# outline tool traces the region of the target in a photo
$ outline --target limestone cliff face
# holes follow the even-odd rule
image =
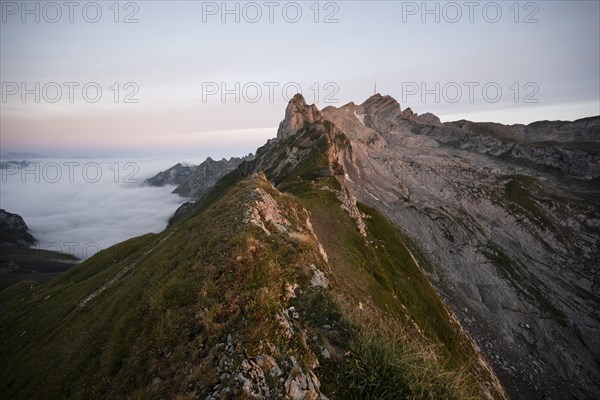
[[[563,121],[542,121],[524,125],[504,125],[496,123],[476,123],[464,120],[444,124],[440,128],[432,129],[417,126],[414,131],[434,138],[443,145],[492,156],[498,159],[506,159],[515,165],[522,165],[527,168],[543,173],[553,170],[559,173],[553,175],[571,179],[591,181],[599,176],[600,155],[597,151],[600,147],[600,118],[591,117],[571,122]]]
[[[298,98],[290,102],[276,142],[268,144],[262,151],[278,146],[287,147],[284,165],[299,165],[310,151],[305,136],[293,142],[293,128],[300,132],[308,123],[314,132],[322,132],[329,145],[330,174],[335,175],[350,195],[383,213],[425,251],[431,263],[429,277],[462,323],[487,356],[513,399],[543,398],[595,398],[600,396],[600,154],[600,117],[595,117],[571,122],[559,121],[507,126],[501,124],[461,121],[443,124],[432,114],[415,115],[410,109],[402,110],[396,100],[388,96],[375,95],[360,105],[350,103],[339,108],[327,107],[319,113]],[[256,168],[273,170],[273,179],[285,173],[285,168],[273,160],[263,158],[256,161]]]
[[[307,125],[311,124],[317,121],[321,118],[320,113],[315,105],[308,106],[301,94],[296,94],[289,102],[285,112],[285,117],[280,124],[278,129],[277,136],[278,139],[284,139],[296,133],[300,129]]]

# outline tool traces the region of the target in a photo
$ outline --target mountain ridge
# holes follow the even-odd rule
[[[427,113],[421,120],[390,97],[377,96],[358,106],[353,103],[319,110],[297,94],[289,103],[277,137],[257,150],[254,159],[243,161],[175,216],[164,232],[135,238],[98,253],[52,283],[33,287],[19,284],[0,296],[0,323],[8,329],[0,334],[0,355],[11,368],[3,367],[2,392],[26,397],[49,387],[55,397],[87,398],[100,395],[112,397],[176,396],[212,398],[478,398],[594,398],[597,372],[594,327],[598,321],[594,282],[600,220],[594,193],[598,160],[592,151],[574,168],[553,168],[548,150],[527,153],[530,165],[506,156],[505,143],[495,137],[484,139],[478,133],[439,123]],[[575,162],[580,153],[566,153]],[[576,374],[580,381],[568,381],[570,374]]]
[[[420,268],[421,256],[377,211],[358,203],[340,184],[329,167],[329,134],[335,146],[346,146],[344,136],[328,121],[302,127],[295,134],[272,141],[258,151],[255,160],[243,162],[176,218],[164,232],[134,238],[96,254],[51,283],[42,285],[19,284],[0,295],[0,323],[6,328],[0,335],[0,355],[4,361],[2,391],[12,397],[31,397],[43,391],[49,397],[87,398],[100,396],[112,398],[174,396],[213,398],[287,398],[291,399],[428,397],[433,398],[506,398],[503,390],[480,352],[427,281]],[[293,152],[287,145],[301,146]]]
[[[454,123],[435,124],[419,122],[400,109],[399,104],[388,96],[375,95],[360,106],[350,103],[339,108],[327,107],[317,115],[309,105],[294,118],[294,125],[329,133],[329,168],[349,195],[377,209],[425,251],[433,266],[426,271],[432,282],[492,362],[513,399],[542,395],[551,398],[589,397],[598,392],[599,361],[597,335],[600,325],[597,269],[598,261],[600,209],[598,202],[600,161],[596,149],[600,116],[557,124],[573,129],[583,122],[585,140],[574,149],[570,140],[539,147],[539,143],[522,144],[492,132],[475,132],[456,127]],[[242,164],[240,170],[265,170],[277,186],[288,165],[298,165],[307,154],[304,144],[288,142],[289,136],[278,137],[257,151],[257,159],[251,164]],[[266,160],[260,155],[282,146],[287,157]],[[384,112],[363,112],[375,108],[379,100]],[[571,372],[580,376],[576,383],[569,379]],[[556,124],[540,122],[529,125],[536,127]],[[495,326],[497,319],[504,322],[500,330]],[[291,110],[304,102],[297,98]],[[524,248],[510,236],[528,244]],[[570,266],[567,274],[564,270],[565,261]]]

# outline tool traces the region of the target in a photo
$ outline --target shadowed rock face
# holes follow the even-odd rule
[[[595,398],[600,397],[600,152],[600,117],[593,117],[571,122],[559,121],[507,126],[502,124],[461,121],[442,124],[432,113],[418,117],[408,109],[403,111],[395,100],[388,96],[375,95],[359,106],[351,103],[339,108],[327,107],[320,113],[297,96],[290,102],[276,139],[256,154],[255,169],[272,170],[270,177],[277,177],[289,165],[301,163],[306,142],[289,147],[283,162],[262,157],[303,127],[324,132],[330,144],[329,156],[331,169],[351,195],[381,211],[426,253],[430,261],[429,278],[492,363],[503,384],[513,399],[546,398],[552,399]]]
[[[224,159],[217,161],[213,160],[209,157],[201,164],[194,168],[189,177],[176,188],[173,193],[186,197],[199,198],[221,178],[233,170],[244,161],[250,161],[253,157],[251,154],[241,158],[237,157],[233,157],[228,160]]]
[[[224,159],[216,161],[209,157],[205,161],[198,165],[192,165],[179,163],[165,171],[160,172],[156,175],[146,180],[145,183],[154,186],[177,185],[177,188],[172,192],[184,197],[199,198],[221,178],[233,170],[245,161],[249,161],[253,159],[253,154],[242,157],[232,157],[228,160]]]
[[[0,245],[20,245],[29,246],[34,244],[38,241],[27,231],[29,230],[24,220],[20,215],[7,212],[3,209],[0,209]]]
[[[193,165],[179,163],[165,171],[161,171],[156,175],[146,180],[145,183],[152,186],[179,185],[186,181],[190,176],[197,166]]]
[[[36,248],[32,247],[37,243],[37,239],[29,233],[29,229],[21,215],[11,213],[0,208],[0,291],[22,281],[46,282],[53,279],[74,266],[79,260],[72,255],[54,251],[50,249]]]

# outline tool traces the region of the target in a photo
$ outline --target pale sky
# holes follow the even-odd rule
[[[253,151],[276,132],[288,99],[300,90],[310,104],[340,106],[350,101],[360,103],[373,94],[375,78],[379,93],[390,95],[417,113],[433,112],[445,121],[460,119],[514,123],[561,119],[568,120],[600,114],[600,6],[598,1],[468,2],[337,1],[333,2],[234,2],[168,1],[102,2],[75,1],[71,7],[59,2],[1,1],[0,76],[2,83],[0,152],[27,151],[55,154],[133,155],[138,154],[222,154],[239,155]]]

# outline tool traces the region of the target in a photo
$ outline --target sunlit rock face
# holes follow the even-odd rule
[[[277,136],[278,139],[284,139],[296,133],[300,129],[307,125],[310,125],[321,118],[320,112],[315,105],[307,105],[302,95],[297,93],[289,102],[285,112],[285,118],[281,122],[278,129]]]
[[[432,114],[415,115],[410,109],[403,110],[393,98],[376,94],[359,106],[351,103],[338,108],[328,107],[322,110],[322,118],[333,123],[348,140],[348,146],[340,147],[334,157],[343,170],[341,178],[352,195],[382,212],[425,251],[431,262],[428,275],[463,324],[490,359],[512,398],[592,398],[600,396],[600,247],[600,117],[592,117],[571,122],[545,121],[524,125],[508,125],[463,121],[442,123]]]

